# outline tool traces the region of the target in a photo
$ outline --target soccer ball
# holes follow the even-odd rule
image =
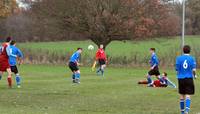
[[[88,48],[88,50],[93,50],[94,48],[94,46],[93,45],[89,45]]]

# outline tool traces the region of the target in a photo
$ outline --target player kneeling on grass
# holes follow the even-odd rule
[[[11,41],[10,46],[10,53],[13,55],[17,55],[15,56],[9,56],[9,62],[11,69],[11,71],[16,75],[15,79],[16,78],[17,87],[20,88],[21,86],[20,85],[21,79],[20,75],[18,71],[17,64],[17,57],[19,60],[19,65],[22,63],[23,55],[21,51],[21,50],[16,47],[16,42],[15,41]]]
[[[178,85],[180,97],[180,104],[181,114],[188,114],[190,110],[191,99],[191,95],[194,95],[195,91],[195,89],[193,80],[194,76],[196,79],[196,62],[194,58],[190,55],[190,50],[191,52],[190,46],[187,45],[183,47],[183,49],[184,55],[182,55],[176,58],[176,69],[177,73]]]
[[[162,75],[161,80],[163,81],[157,80],[153,81],[153,85],[150,87],[165,87],[169,86],[173,88],[176,88],[176,85],[171,81],[170,80],[167,76],[167,74],[165,71]],[[148,84],[148,81],[146,80],[141,80],[137,83],[140,84]]]
[[[150,48],[150,52],[151,56],[150,63],[151,67],[150,70],[147,75],[148,85],[146,86],[153,86],[153,82],[151,78],[152,75],[155,75],[162,83],[161,77],[160,79],[160,74],[158,64],[159,66],[159,61],[157,56],[155,52],[155,48]]]
[[[69,67],[73,73],[72,75],[72,79],[73,83],[80,83],[80,71],[78,66],[81,64],[79,64],[80,56],[81,52],[82,54],[82,48],[78,48],[76,52],[72,55],[69,61]]]
[[[99,48],[96,53],[96,61],[98,61],[99,65],[99,69],[98,67],[96,74],[97,72],[98,76],[101,71],[101,75],[104,76],[104,68],[105,70],[107,60],[105,52],[103,48],[104,46],[101,44]]]

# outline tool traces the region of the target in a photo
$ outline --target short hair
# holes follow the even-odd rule
[[[165,72],[163,73],[165,77],[166,76],[169,75]]]
[[[7,37],[6,40],[6,42],[9,42],[13,39],[11,37]]]
[[[157,49],[153,48],[150,48],[150,50],[155,51]]]
[[[83,50],[83,49],[79,47],[79,48],[76,49],[78,50]]]
[[[16,41],[12,40],[10,44],[11,45],[17,44],[16,43]]]
[[[191,50],[191,47],[189,45],[185,45],[183,48],[184,55],[185,54],[189,54]]]

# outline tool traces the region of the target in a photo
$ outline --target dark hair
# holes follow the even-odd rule
[[[183,48],[184,55],[185,54],[189,54],[191,50],[190,46],[189,45],[185,45]]]
[[[150,50],[155,51],[155,48],[150,48]]]
[[[6,42],[9,42],[13,39],[11,37],[7,37],[6,40]]]
[[[11,45],[17,44],[16,43],[16,41],[12,40],[10,44]]]
[[[165,72],[163,73],[165,77],[166,76],[169,75]]]
[[[83,49],[79,47],[79,48],[76,49],[78,50],[83,50]]]

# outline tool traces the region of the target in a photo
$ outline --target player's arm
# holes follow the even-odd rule
[[[19,58],[19,65],[23,63],[23,58],[24,58],[23,54],[19,48],[17,51],[17,55]]]
[[[12,54],[11,49],[9,46],[6,48],[6,52],[8,56],[15,57],[16,59],[17,55]]]
[[[177,57],[176,61],[175,70],[178,72],[179,71],[179,67],[180,65]]]
[[[193,67],[192,65],[193,69],[193,75],[195,79],[197,78],[196,69],[196,62],[194,58],[193,60]]]
[[[95,60],[96,58],[96,62],[99,58],[99,50],[97,50]]]
[[[0,46],[0,53],[2,53],[2,46]]]
[[[168,79],[170,78],[165,79],[167,80],[167,84],[173,88],[176,88],[176,85],[170,80]]]

